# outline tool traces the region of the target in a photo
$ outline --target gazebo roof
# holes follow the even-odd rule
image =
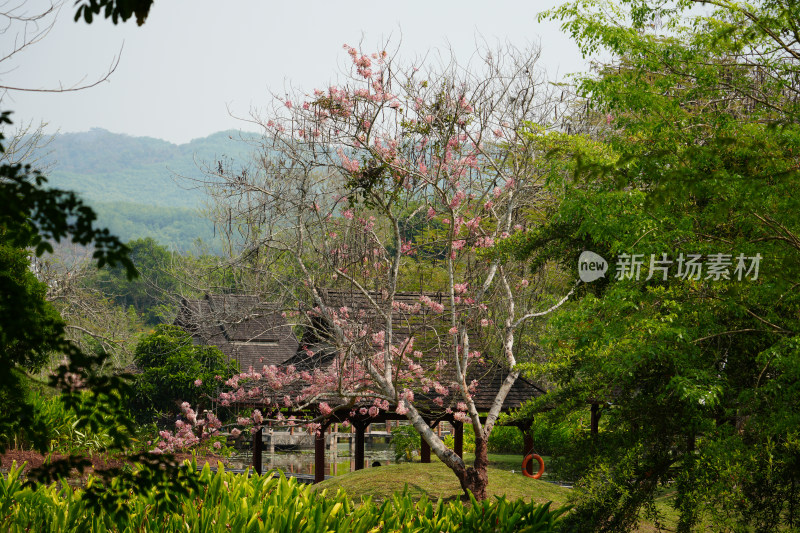
[[[246,370],[251,367],[258,369],[265,365],[281,365],[297,353],[298,343],[290,325],[286,321],[277,305],[262,302],[254,295],[226,294],[224,295],[207,295],[202,299],[182,299],[178,315],[174,323],[190,332],[197,343],[217,346],[230,359],[238,361],[241,369]]]
[[[326,305],[337,311],[346,308],[354,320],[379,330],[382,318],[374,306],[380,306],[384,313],[391,313],[396,343],[401,343],[413,334],[418,340],[414,347],[424,352],[419,364],[430,372],[440,360],[448,361],[449,319],[446,297],[441,293],[424,293],[404,292],[395,294],[392,301],[412,306],[420,302],[423,297],[446,306],[442,313],[435,313],[424,307],[417,313],[410,313],[397,306],[392,307],[387,294],[375,291],[368,293],[369,297],[357,290],[346,290],[322,288],[318,292]],[[485,412],[489,410],[502,384],[509,372],[499,363],[488,359],[482,362],[472,361],[467,374],[467,383],[477,380],[478,386],[473,398],[478,411]],[[301,370],[326,369],[334,361],[334,351],[324,338],[325,323],[320,321],[307,331],[302,340],[304,346],[311,349],[313,356],[301,350],[283,365],[291,364]],[[515,382],[505,399],[502,410],[507,411],[518,408],[527,400],[545,394],[544,389],[521,377]],[[437,395],[431,391],[427,394],[414,391],[419,404],[434,411],[453,406],[460,399],[452,394],[443,398],[445,407],[438,407],[432,401]],[[449,361],[434,377],[444,385],[456,381],[455,368]],[[473,349],[484,349],[484,339],[479,330],[469,330]]]
[[[207,295],[202,299],[183,299],[175,323],[190,332],[198,343],[218,346],[229,358],[238,361],[242,370],[270,365],[281,367],[294,366],[299,370],[326,370],[334,360],[334,350],[324,337],[326,322],[318,320],[308,328],[300,344],[277,304],[261,302],[257,296],[236,294]],[[387,295],[379,292],[369,292],[369,298],[359,291],[322,288],[318,291],[326,305],[338,311],[346,308],[353,319],[378,331],[381,327],[381,317],[374,305],[393,316],[395,342],[401,343],[413,334],[418,340],[414,347],[424,352],[418,363],[430,372],[441,360],[448,361],[449,315],[448,309],[436,314],[424,306],[419,312],[409,312],[398,306],[392,307]],[[478,386],[473,396],[477,409],[483,413],[489,410],[508,372],[507,368],[489,358],[482,362],[472,361],[467,374],[467,383],[477,380]],[[505,399],[502,410],[507,411],[518,408],[526,401],[545,393],[544,389],[521,377],[515,382]],[[431,390],[427,394],[416,390],[417,403],[425,410],[435,412],[454,407],[460,398],[452,394],[443,398],[444,404],[441,408],[432,401],[437,395]],[[422,297],[443,305],[448,302],[442,293],[422,293],[404,292],[396,294],[392,300],[413,307]],[[445,386],[455,381],[455,369],[449,361],[435,374],[435,379]],[[275,401],[285,395],[294,396],[299,394],[305,383],[298,383],[285,389],[274,391]],[[472,348],[483,350],[484,339],[480,330],[470,330]],[[310,348],[313,355],[308,355],[306,348]],[[329,403],[338,403],[334,397]]]

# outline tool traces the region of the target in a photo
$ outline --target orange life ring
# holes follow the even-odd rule
[[[539,479],[544,472],[545,468],[543,459],[537,454],[532,454],[525,457],[522,463],[522,473],[527,477],[535,479]],[[529,474],[527,470],[527,466],[531,459],[536,459],[539,464],[539,468],[537,474]]]

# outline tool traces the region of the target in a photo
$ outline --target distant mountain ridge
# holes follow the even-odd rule
[[[202,163],[216,167],[216,162],[223,160],[231,162],[236,166],[248,164],[253,148],[250,143],[260,138],[257,134],[232,130],[220,132],[179,145],[149,137],[136,137],[96,128],[87,132],[56,134],[40,154],[41,161],[47,168],[47,175],[51,186],[79,192],[90,203],[124,202],[155,206],[197,208],[203,206],[204,192],[193,187],[190,180],[178,180],[176,176],[203,179]]]
[[[261,137],[257,134],[232,130],[219,132],[178,145],[159,139],[112,133],[96,127],[88,132],[58,134],[34,155],[38,165],[44,169],[49,186],[78,192],[98,213],[98,222],[125,241],[139,238],[152,237],[169,248],[180,251],[192,250],[198,238],[213,250],[220,250],[212,223],[199,212],[206,200],[205,192],[186,178],[204,179],[203,164],[216,168],[218,160],[234,168],[247,166],[254,149],[252,143]]]

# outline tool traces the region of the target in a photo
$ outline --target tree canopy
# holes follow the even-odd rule
[[[517,253],[559,263],[574,271],[581,253],[589,250],[610,261],[606,276],[583,288],[582,297],[555,320],[547,337],[548,362],[535,369],[558,385],[550,398],[530,407],[529,414],[545,407],[544,402],[559,406],[546,417],[586,409],[587,401],[601,404],[601,433],[575,442],[573,463],[583,469],[578,507],[568,520],[576,530],[622,531],[636,523],[640,512],[659,520],[653,498],[664,485],[674,487],[680,532],[707,525],[721,529],[750,526],[762,532],[797,523],[800,412],[796,400],[800,392],[798,261],[798,163],[797,76],[800,71],[796,22],[800,13],[792,2],[714,3],[713,13],[691,14],[688,1],[654,7],[648,2],[599,3],[582,1],[568,4],[543,15],[562,20],[586,54],[606,50],[614,58],[577,83],[585,102],[584,117],[598,125],[597,138],[610,148],[612,157],[579,157],[572,177],[552,181],[566,191],[544,227],[507,245]]]
[[[77,415],[77,430],[86,429],[96,432],[102,427],[107,430],[111,449],[125,451],[135,430],[124,399],[130,397],[127,377],[102,373],[103,356],[84,353],[64,336],[63,322],[44,298],[47,287],[26,270],[31,256],[53,251],[52,243],[67,239],[76,244],[93,246],[92,257],[98,267],[120,265],[130,279],[137,275],[127,247],[106,229],[97,227],[95,213],[75,193],[47,187],[46,177],[28,165],[3,158],[0,168],[0,282],[2,286],[0,326],[0,363],[6,370],[0,374],[0,398],[4,406],[0,413],[0,451],[8,445],[10,433],[23,426],[28,439],[38,451],[47,452],[47,429],[37,422],[24,383],[27,371],[41,365],[44,353],[52,350],[64,355],[64,361],[50,378],[50,384],[61,393],[60,398],[65,407]],[[95,509],[102,508],[119,524],[125,521],[128,512],[119,502],[134,493],[146,493],[167,489],[184,495],[197,486],[195,479],[171,460],[132,454],[131,459],[151,467],[138,472],[123,472],[119,467],[96,471],[98,478],[85,494],[87,504]],[[29,472],[29,483],[66,477],[75,467],[82,471],[91,464],[84,457],[71,455]],[[92,0],[83,14],[88,23],[92,20],[88,10],[101,5],[107,6],[106,15],[125,18],[135,11],[141,23],[151,2],[96,2]],[[7,58],[33,42],[27,34]],[[0,128],[11,124],[9,110],[0,113]],[[0,131],[0,152],[4,151],[4,136]],[[41,15],[29,19],[35,22]]]
[[[174,415],[179,413],[181,402],[189,402],[200,411],[202,405],[209,406],[221,383],[228,380],[239,370],[235,362],[229,362],[226,356],[215,346],[195,345],[190,335],[178,326],[158,325],[154,332],[141,339],[135,350],[135,362],[141,373],[136,376],[134,384],[134,409],[141,418],[158,414]]]

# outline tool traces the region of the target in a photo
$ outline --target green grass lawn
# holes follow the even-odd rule
[[[431,464],[413,463],[403,463],[365,469],[337,476],[313,486],[316,491],[326,490],[333,493],[341,487],[356,502],[368,497],[380,502],[405,489],[415,498],[426,496],[434,500],[441,498],[447,500],[461,498],[462,492],[458,481],[453,472],[433,456]],[[521,472],[521,455],[489,454],[489,475],[488,496],[504,496],[511,500],[522,499],[539,503],[552,502],[551,508],[555,508],[568,504],[572,489],[523,476]],[[657,500],[656,505],[666,516],[665,528],[659,531],[674,531],[678,514],[672,509],[665,495]],[[652,524],[642,523],[639,527],[639,532],[653,532],[658,531]],[[464,460],[470,465],[473,460],[472,454],[465,454]]]
[[[460,484],[451,470],[438,460],[429,464],[407,463],[365,469],[327,480],[314,486],[316,490],[330,490],[343,489],[355,500],[370,497],[374,500],[385,500],[395,492],[403,491],[406,486],[410,494],[419,497],[425,495],[433,499],[451,499],[460,498],[462,494]],[[518,472],[513,475],[510,471],[490,466],[488,491],[489,495],[504,495],[510,500],[522,499],[539,503],[553,502],[553,507],[558,507],[566,503],[570,490],[543,481],[527,478]]]

